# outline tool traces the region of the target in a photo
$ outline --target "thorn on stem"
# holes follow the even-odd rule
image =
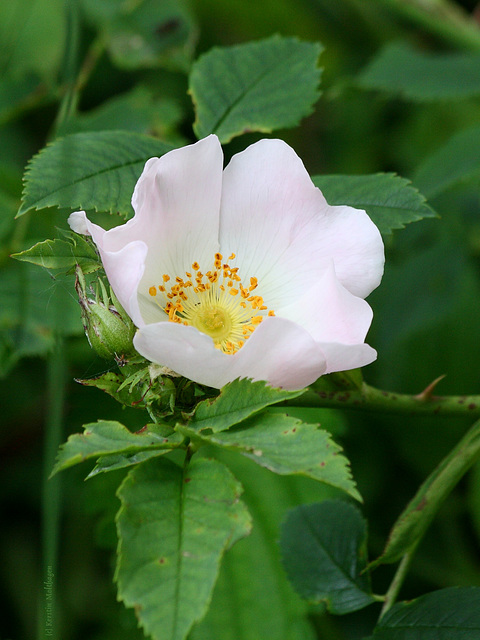
[[[440,381],[446,377],[446,374],[443,374],[430,383],[423,391],[415,396],[415,398],[421,401],[427,401],[431,400],[433,396],[433,392]]]

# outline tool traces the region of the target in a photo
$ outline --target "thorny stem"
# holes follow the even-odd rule
[[[480,396],[440,396],[429,393],[428,389],[418,395],[411,395],[385,391],[363,383],[360,388],[325,390],[318,384],[312,385],[307,393],[293,400],[285,403],[297,406],[310,407],[324,407],[361,410],[383,413],[407,415],[438,415],[448,417],[457,416],[480,417]]]

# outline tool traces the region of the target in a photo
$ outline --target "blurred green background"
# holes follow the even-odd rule
[[[295,148],[311,174],[364,174],[390,170],[414,181],[418,167],[454,134],[480,123],[479,95],[439,100],[406,100],[394,92],[369,90],[359,81],[360,74],[385,45],[399,40],[431,53],[480,52],[480,27],[455,28],[451,14],[408,11],[417,3],[382,0],[194,0],[188,3],[166,0],[125,1],[113,0],[10,0],[0,5],[0,385],[1,410],[0,451],[0,599],[4,605],[0,625],[1,640],[28,640],[46,637],[44,620],[46,567],[53,562],[56,592],[55,637],[62,640],[116,640],[141,638],[133,614],[117,602],[112,577],[114,568],[116,489],[123,474],[116,472],[82,482],[89,469],[79,466],[46,483],[57,444],[96,418],[117,419],[135,430],[147,421],[143,413],[123,409],[99,390],[82,388],[74,379],[97,375],[111,365],[96,358],[84,338],[72,278],[13,261],[9,255],[60,233],[68,212],[45,210],[14,219],[20,201],[23,171],[29,159],[56,136],[79,131],[123,129],[147,133],[178,145],[193,140],[194,111],[188,93],[188,71],[193,59],[210,48],[250,41],[278,33],[324,44],[322,94],[314,113],[293,130],[275,132]],[[368,342],[378,350],[378,360],[363,372],[370,385],[416,394],[441,374],[446,374],[437,391],[443,394],[480,394],[480,234],[479,159],[471,174],[430,201],[442,218],[420,221],[386,238],[387,260],[383,285],[368,298],[375,315]],[[302,637],[304,611],[320,639],[354,640],[368,634],[378,612],[374,607],[343,618],[333,618],[316,608],[307,611],[285,582],[277,548],[278,525],[290,505],[322,499],[333,493],[307,480],[279,478],[232,457],[231,467],[245,486],[247,502],[254,516],[254,534],[229,553],[210,614],[191,637],[288,640]],[[369,522],[372,558],[380,552],[390,526],[417,487],[466,430],[467,420],[383,416],[323,411],[309,418],[322,421],[345,449],[364,500],[364,512]],[[443,586],[480,584],[480,468],[478,464],[445,504],[418,552],[402,594],[409,598]],[[236,636],[222,635],[222,599],[229,590],[247,580],[259,585],[255,605],[240,593]],[[423,5],[445,7],[466,24],[477,3],[452,4],[432,2]],[[226,159],[260,137],[249,133],[225,146]],[[379,593],[387,587],[393,570],[387,567],[374,573],[374,589]],[[61,101],[72,78],[79,81],[79,104]],[[60,103],[69,117],[58,121]]]

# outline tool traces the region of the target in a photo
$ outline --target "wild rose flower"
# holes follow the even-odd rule
[[[218,388],[241,376],[290,389],[303,388],[323,374],[363,366],[376,359],[376,352],[363,342],[372,319],[372,310],[364,299],[380,282],[383,270],[384,256],[381,236],[365,212],[346,206],[329,206],[319,189],[315,187],[296,153],[284,141],[265,139],[235,155],[223,171],[223,154],[217,137],[212,135],[197,143],[148,160],[131,198],[135,216],[125,224],[107,231],[87,219],[85,212],[73,212],[68,220],[73,231],[91,235],[98,249],[112,290],[138,329],[133,342],[139,354],[196,382]]]

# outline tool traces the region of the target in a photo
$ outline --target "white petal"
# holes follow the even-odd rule
[[[180,374],[199,383],[218,388],[239,377],[247,377],[257,380],[265,380],[273,386],[279,386],[289,389],[299,389],[311,383],[326,371],[325,357],[308,333],[290,321],[279,318],[267,318],[262,322],[242,348],[235,355],[228,355],[215,348],[212,340],[192,327],[166,322],[147,325],[139,330],[134,339],[134,346],[140,354],[151,361],[168,367]]]
[[[88,228],[88,224],[85,211],[78,211],[70,214],[68,218],[68,223],[71,229],[75,232],[79,234],[86,235],[90,235]]]
[[[233,157],[224,172],[224,185],[222,195],[220,233],[221,251],[226,254],[235,253],[242,278],[247,281],[251,275],[259,279],[259,294],[263,296],[270,309],[286,304],[294,292],[301,294],[312,286],[320,271],[330,260],[334,261],[337,275],[344,286],[352,292],[363,297],[378,285],[383,271],[383,245],[380,234],[365,212],[346,207],[329,207],[320,191],[313,184],[302,162],[291,148],[280,140],[262,140]]]
[[[367,302],[361,298],[355,296],[346,289],[336,277],[332,264],[330,264],[311,288],[300,297],[294,299],[289,305],[275,310],[277,316],[287,318],[299,324],[307,330],[317,342],[325,343],[329,342],[353,345],[364,342],[368,330],[372,321],[373,313]]]
[[[148,249],[146,244],[139,240],[127,243],[116,251],[108,250],[110,232],[91,222],[86,216],[85,212],[75,212],[70,215],[68,221],[73,231],[91,236],[97,247],[110,285],[121,304],[136,326],[143,326],[144,322],[140,313],[137,294],[137,290],[145,269],[145,261]]]

